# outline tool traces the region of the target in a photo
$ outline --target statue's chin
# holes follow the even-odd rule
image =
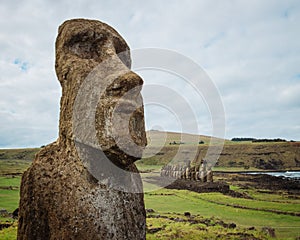
[[[136,155],[131,155],[122,151],[122,150],[117,147],[113,148],[112,148],[106,151],[104,151],[105,156],[114,164],[118,166],[118,167],[125,168],[132,164],[136,161],[140,159],[142,156],[142,151],[137,152],[137,150],[134,154]]]

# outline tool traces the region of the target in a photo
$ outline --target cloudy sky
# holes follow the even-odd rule
[[[226,138],[234,137],[281,138],[300,140],[300,27],[300,2],[296,0],[251,0],[191,0],[111,1],[97,0],[93,1],[73,0],[49,1],[27,0],[21,1],[1,1],[0,10],[0,71],[0,148],[41,146],[57,139],[59,110],[60,88],[54,69],[54,44],[58,26],[66,19],[75,18],[88,18],[101,20],[113,26],[129,44],[131,49],[148,48],[157,48],[173,50],[191,59],[204,69],[218,90],[224,106],[226,121]],[[210,110],[205,104],[206,101],[193,94],[180,78],[173,74],[154,70],[148,71],[139,71],[145,82],[145,86],[154,84],[170,86],[181,97],[190,102],[196,116],[195,120],[200,134],[212,134]],[[189,124],[190,118],[184,119],[184,112],[171,114],[167,107],[148,104],[145,98],[147,129],[155,128],[181,132],[182,125]],[[181,115],[182,122],[176,122],[176,115]],[[162,95],[157,90],[153,94]],[[144,94],[147,99],[148,90]]]

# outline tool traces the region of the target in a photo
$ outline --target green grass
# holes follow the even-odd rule
[[[227,204],[231,206],[239,206],[248,208],[252,209],[278,211],[290,213],[295,213],[300,214],[300,204],[298,203],[283,203],[264,200],[257,200],[240,198],[236,198],[229,196],[224,195],[220,193],[204,193],[202,194],[201,195],[201,199],[221,204]]]
[[[147,233],[147,239],[198,239],[236,239],[254,239],[252,238],[240,238],[241,235],[245,237],[250,236],[256,237],[259,239],[268,239],[268,237],[264,234],[259,231],[254,230],[250,231],[245,229],[237,228],[230,229],[220,225],[220,220],[214,218],[206,219],[200,216],[194,216],[190,219],[200,221],[196,223],[191,223],[185,220],[189,219],[182,215],[176,214],[169,214],[162,216],[165,218],[147,217],[147,228],[150,229],[161,228],[162,230],[156,233],[152,234]],[[180,219],[184,222],[177,222],[170,219]],[[201,220],[205,222],[208,224],[201,223]]]
[[[12,223],[14,224],[8,228],[6,228],[0,231],[0,239],[3,240],[12,240],[17,239],[17,222],[14,222],[16,223]]]
[[[155,172],[153,171],[157,172],[161,172],[160,171],[163,166],[164,165],[153,164],[155,165],[151,164],[146,164],[140,160],[135,163],[136,165],[139,170],[140,171]]]
[[[0,209],[4,209],[11,213],[17,208],[18,208],[19,200],[19,190],[21,178],[21,176],[0,176]],[[16,220],[12,219],[13,218],[7,216],[7,217],[0,216],[0,223],[13,223],[13,225],[0,231],[0,239],[7,240],[9,240],[16,239],[17,235],[17,224]],[[15,172],[15,168],[10,169],[7,165],[6,167],[6,168],[10,174],[12,170],[14,172]],[[0,160],[0,162],[2,161],[4,160]]]
[[[218,172],[240,172],[257,171],[262,171],[264,170],[260,169],[253,167],[249,167],[251,168],[246,169],[243,167],[224,167],[214,166],[213,169],[213,171]]]
[[[21,180],[21,176],[0,176],[0,188],[8,187],[19,188]]]
[[[249,196],[255,200],[271,202],[276,202],[284,204],[288,203],[295,204],[300,204],[300,198],[294,197],[296,196],[291,195],[286,192],[280,191],[275,192],[271,190],[267,190],[249,189],[243,189],[237,186],[230,186],[230,189],[241,193],[245,193]]]
[[[21,178],[21,176],[0,176],[0,209],[5,209],[9,212],[13,212],[18,206],[19,200],[19,190]]]
[[[0,199],[1,197],[0,205],[0,209],[5,209],[10,212],[14,211],[18,206],[19,196],[19,191],[17,190],[2,190],[1,188],[0,193]]]
[[[242,191],[245,192],[251,197],[254,199],[264,201],[269,201],[285,203],[300,203],[300,200],[293,199],[289,199],[287,195],[283,193],[281,194],[275,194],[271,192],[273,191],[264,190],[263,193],[261,193],[253,189],[249,189]]]
[[[196,193],[185,190],[169,190],[163,189],[153,193],[145,193],[145,200],[146,208],[151,208],[162,214],[170,212],[181,213],[188,211],[194,214],[202,214],[200,215],[208,218],[213,216],[222,219],[222,220],[236,223],[239,227],[249,227],[254,226],[257,228],[261,228],[265,226],[269,226],[276,229],[277,236],[283,239],[295,238],[300,235],[300,218],[293,216],[277,214],[263,211],[256,210],[240,209],[229,206],[220,205],[215,203],[212,203],[203,199],[202,200],[203,194]],[[224,200],[228,197],[221,194],[220,198]]]

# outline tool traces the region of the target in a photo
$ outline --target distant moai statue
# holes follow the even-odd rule
[[[163,168],[163,170],[162,173],[163,171],[162,175],[163,177],[167,176],[167,166],[166,164]]]
[[[192,162],[188,161],[186,167],[186,171],[185,169],[186,174],[184,175],[186,175],[186,179],[191,180],[191,163]]]
[[[199,170],[200,172],[200,178],[202,182],[207,182],[207,171],[206,167],[207,165],[206,160],[202,159],[202,162]]]
[[[200,177],[200,164],[198,164],[195,166],[196,176],[195,177],[196,181],[200,181],[201,180]]]
[[[175,166],[169,165],[168,164],[164,166],[161,171],[161,175],[164,177],[173,177],[173,167]]]
[[[174,164],[171,169],[172,169],[171,172],[171,176],[172,178],[176,178],[176,167]]]
[[[183,165],[181,165],[180,168],[180,179],[184,179],[184,177],[185,169]]]
[[[187,167],[188,166],[184,165],[182,167],[182,179],[186,179],[186,171]]]
[[[166,172],[166,176],[169,177],[171,176],[171,166],[169,165],[167,165]]]
[[[171,177],[172,177],[172,176],[173,170],[172,172],[173,166],[169,165],[168,170],[168,176]]]
[[[176,170],[175,178],[178,179],[180,178],[180,170],[179,172],[180,168],[179,164],[176,165],[176,169],[175,172]]]
[[[207,182],[213,182],[213,172],[211,167],[210,165],[207,169]]]
[[[179,166],[180,165],[176,164],[174,170],[174,178],[176,178],[177,179],[179,175]]]
[[[160,172],[160,176],[163,177],[166,175],[166,166],[163,166]]]
[[[193,166],[190,168],[191,174],[191,180],[195,181],[196,179],[196,175],[195,166]]]

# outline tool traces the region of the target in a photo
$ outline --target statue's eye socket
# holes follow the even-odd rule
[[[87,31],[89,32],[80,33],[71,38],[70,41],[67,42],[66,46],[69,50],[69,51],[78,56],[81,58],[89,59],[98,58],[100,55],[102,50],[101,49],[107,39],[106,38],[103,34],[95,33],[97,32],[93,32]]]
[[[129,68],[131,67],[131,61],[129,49],[125,41],[121,39],[117,36],[112,34],[106,33],[108,34],[99,33],[92,31],[82,32],[77,34],[70,39],[65,45],[69,52],[78,56],[85,59],[100,59],[103,54],[103,51],[105,51],[104,47],[108,42],[112,42],[113,46],[115,52],[123,63]]]

